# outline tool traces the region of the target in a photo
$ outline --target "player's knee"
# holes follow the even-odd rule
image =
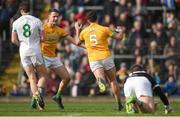
[[[150,113],[154,113],[155,112],[155,108],[154,107],[150,107]]]
[[[36,77],[32,76],[29,76],[30,83],[31,82],[36,82]]]
[[[155,107],[151,105],[148,104],[148,109],[147,107],[148,113],[154,113],[155,111]]]

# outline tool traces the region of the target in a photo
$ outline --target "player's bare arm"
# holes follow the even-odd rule
[[[12,32],[11,38],[11,42],[16,45],[19,46],[19,42],[17,33],[16,32]]]
[[[120,40],[122,40],[124,36],[125,27],[121,26],[117,26],[117,28],[115,30],[116,34],[112,36],[114,38]]]
[[[45,41],[45,36],[44,31],[41,31],[40,34],[40,38],[41,42]]]
[[[75,22],[75,26],[76,36],[75,37],[76,45],[80,46],[84,48],[85,48],[84,42],[80,40],[79,41],[79,36],[80,30],[82,27],[82,23],[81,25],[77,22]]]
[[[68,35],[65,39],[66,39],[75,45],[77,45],[76,42],[76,40],[72,39],[74,38]]]

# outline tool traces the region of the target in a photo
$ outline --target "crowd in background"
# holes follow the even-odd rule
[[[44,0],[42,12],[37,16],[44,22],[46,22],[49,9],[54,8],[59,10],[60,14],[58,25],[66,30],[69,34],[73,36],[75,35],[74,26],[75,21],[82,23],[84,27],[88,24],[86,18],[86,11],[91,10],[95,10],[97,11],[100,24],[107,26],[113,30],[120,25],[125,27],[126,29],[123,41],[109,39],[109,46],[115,58],[115,63],[117,70],[117,80],[121,87],[128,74],[130,66],[134,64],[142,64],[146,68],[147,72],[155,78],[156,82],[160,84],[164,89],[165,93],[169,96],[175,96],[180,95],[180,45],[180,10],[180,0],[168,0],[172,2],[167,2],[167,0],[96,0]],[[102,94],[98,93],[98,88],[94,77],[90,69],[85,49],[76,46],[64,39],[61,39],[58,44],[56,52],[58,57],[63,61],[65,66],[70,74],[72,79],[68,87],[64,93],[64,95],[69,95],[75,97],[85,95],[111,95],[111,91],[107,88],[106,92]],[[2,0],[0,3],[0,31],[7,30],[7,38],[10,38],[8,31],[10,31],[10,20],[17,10],[19,0]],[[14,84],[13,88],[9,95],[15,96],[22,95],[29,95],[29,87],[26,75],[25,74],[21,76],[21,80],[18,84]],[[55,94],[59,83],[61,80],[51,71],[49,71],[49,75],[47,81],[45,89],[45,93],[47,96],[51,96]],[[117,55],[131,55],[132,57],[123,59]],[[3,90],[1,83],[0,85],[0,94]]]

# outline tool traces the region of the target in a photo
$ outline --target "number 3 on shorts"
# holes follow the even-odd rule
[[[23,34],[26,38],[30,37],[31,33],[30,29],[30,25],[29,24],[25,24],[24,26],[23,24]]]
[[[97,39],[95,34],[90,34],[90,40],[91,46],[96,46],[98,44]]]

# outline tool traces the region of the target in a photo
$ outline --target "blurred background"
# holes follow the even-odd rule
[[[59,10],[60,14],[58,25],[66,30],[71,36],[75,36],[74,26],[74,22],[77,21],[81,23],[85,26],[87,25],[86,11],[93,10],[97,11],[100,24],[110,27],[113,31],[118,26],[125,26],[126,28],[125,35],[123,41],[119,41],[109,38],[109,47],[114,55],[114,59],[117,71],[116,76],[118,82],[121,89],[121,95],[123,95],[122,89],[124,80],[128,75],[130,66],[134,64],[142,64],[157,82],[161,85],[167,96],[180,96],[180,0],[0,0],[0,97],[11,96],[27,96],[31,95],[30,92],[29,81],[21,66],[19,58],[18,48],[10,42],[11,38],[11,26],[13,21],[17,19],[20,15],[18,11],[18,6],[21,1],[30,1],[31,14],[41,19],[44,23],[47,19],[49,9],[54,8]],[[64,93],[64,95],[74,97],[83,96],[112,95],[108,85],[105,93],[99,93],[94,76],[90,70],[85,50],[70,43],[66,40],[61,39],[57,46],[56,52],[58,57],[63,61],[71,76],[71,81]],[[62,80],[54,74],[53,71],[50,71],[48,77],[45,89],[45,96],[50,97],[56,93],[59,82]]]

